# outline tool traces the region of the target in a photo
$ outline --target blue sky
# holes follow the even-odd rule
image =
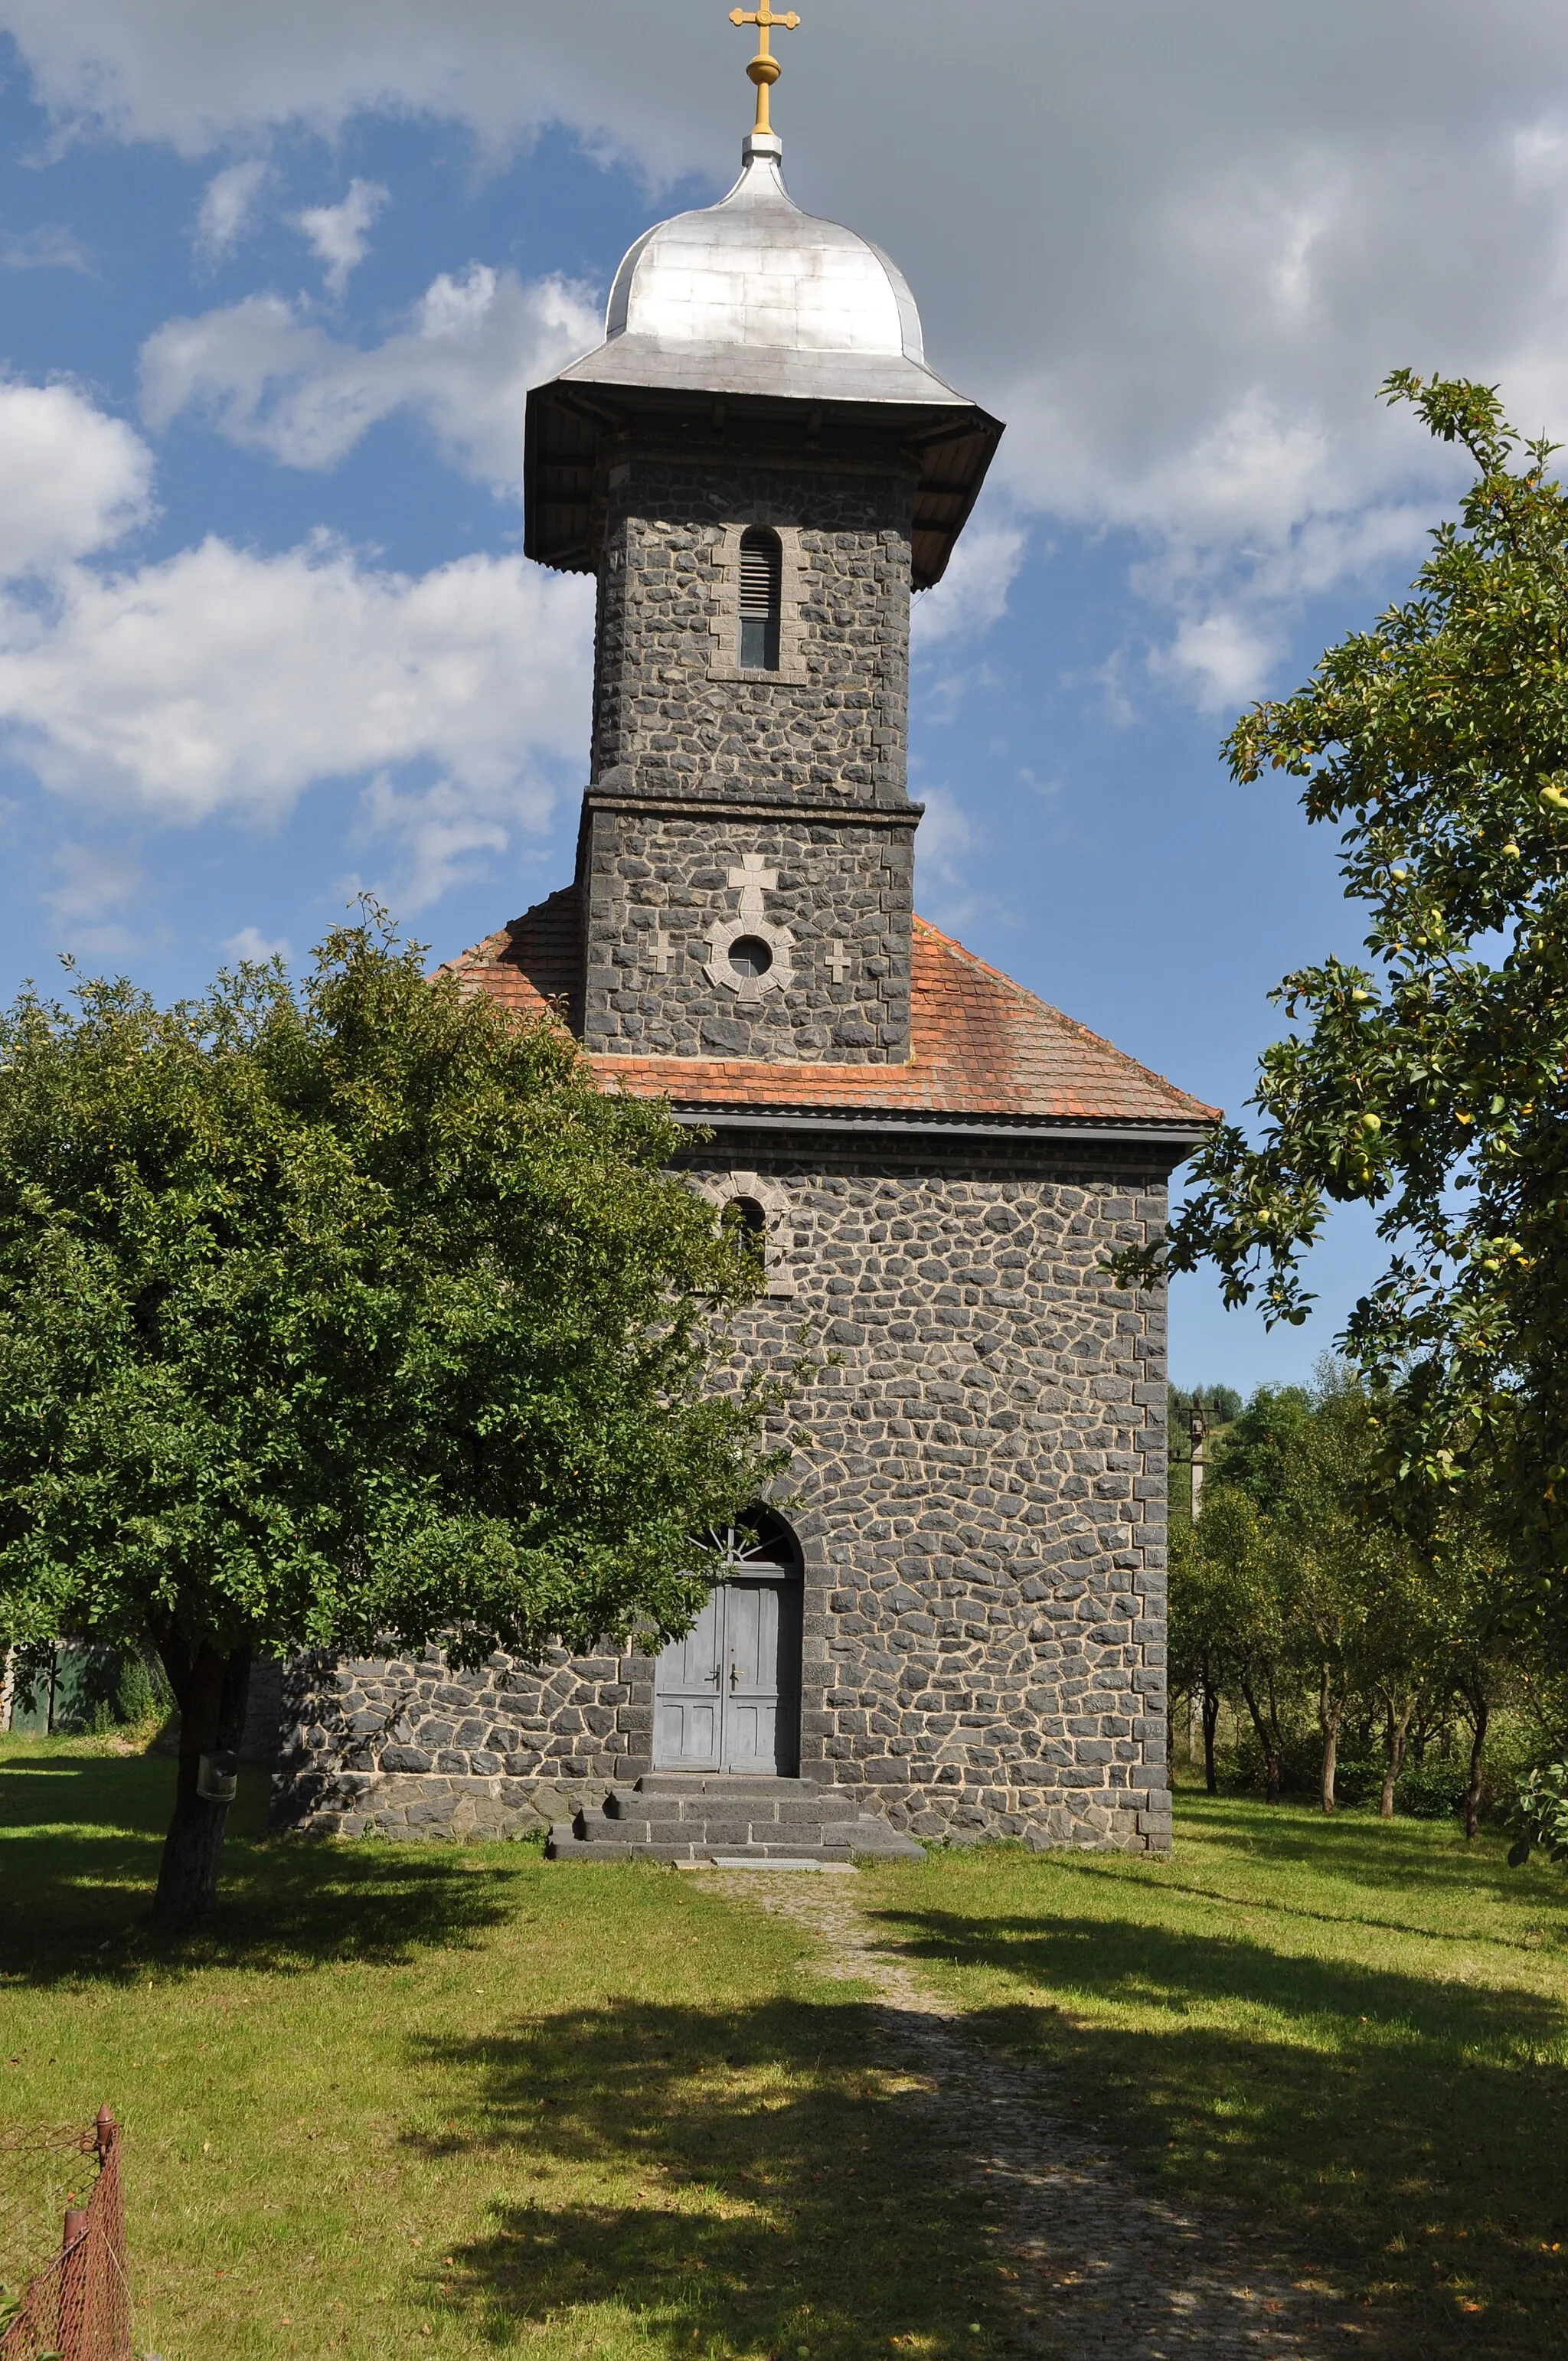
[[[651,219],[723,192],[748,119],[747,47],[714,0],[567,8],[533,0],[0,0],[0,981],[47,980],[62,950],[175,995],[236,952],[305,949],[359,884],[372,885],[443,956],[483,935],[568,875],[586,752],[591,593],[521,559],[519,474],[523,390],[588,342],[616,261]],[[1001,459],[949,581],[917,605],[912,791],[926,797],[918,904],[981,954],[1199,1094],[1237,1109],[1273,1021],[1266,993],[1292,964],[1356,945],[1330,843],[1308,834],[1286,786],[1234,787],[1216,755],[1225,724],[1250,697],[1295,685],[1320,648],[1399,589],[1460,478],[1372,393],[1398,363],[1498,378],[1526,426],[1568,424],[1568,19],[1543,0],[1325,0],[1311,15],[1261,0],[1109,0],[1079,7],[823,0],[788,43],[775,111],[795,198],[885,243],[912,279],[935,366],[1010,423]],[[1197,1280],[1177,1288],[1172,1375],[1247,1384],[1305,1375],[1374,1263],[1366,1225],[1343,1223],[1319,1255],[1320,1318],[1273,1338]]]

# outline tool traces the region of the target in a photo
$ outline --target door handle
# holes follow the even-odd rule
[[[739,1679],[738,1667],[732,1663],[729,1668],[729,1686],[732,1694],[738,1685]]]
[[[713,1685],[718,1687],[721,1685],[721,1668],[716,1664],[710,1676]]]

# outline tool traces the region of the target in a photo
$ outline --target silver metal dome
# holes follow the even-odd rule
[[[620,264],[610,295],[604,344],[562,374],[565,381],[658,386],[811,400],[957,403],[963,400],[926,367],[918,311],[905,277],[880,247],[839,224],[807,215],[791,199],[781,174],[782,143],[774,134],[753,133],[744,141],[742,174],[726,197],[714,206],[677,215],[643,234]]]
[[[874,245],[836,223],[806,215],[789,196],[781,171],[782,142],[755,134],[745,142],[743,170],[729,194],[716,206],[680,214],[647,232],[631,248],[618,271],[608,307],[607,339],[629,334],[671,344],[732,345],[803,353],[858,353],[925,361],[920,322],[912,292],[894,263]]]

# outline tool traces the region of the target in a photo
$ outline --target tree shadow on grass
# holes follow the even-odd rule
[[[1486,1988],[1314,1957],[1282,1957],[1256,1941],[1086,1917],[985,1916],[942,1910],[885,1909],[876,1916],[904,1956],[1002,1972],[1018,1995],[969,2019],[977,2033],[1051,2070],[1075,2121],[1092,2120],[1178,2202],[1240,2205],[1263,2249],[1298,2271],[1326,2273],[1385,2311],[1390,2351],[1544,2357],[1568,2349],[1568,2183],[1563,2172],[1568,2012],[1528,1990]]]
[[[1414,1905],[1406,1916],[1379,1916],[1349,1901],[1341,1908],[1314,1908],[1282,1893],[1227,1890],[1223,1869],[1209,1880],[1161,1874],[1158,1891],[1234,1911],[1243,1917],[1262,1922],[1296,1921],[1456,1946],[1464,1949],[1491,1948],[1530,1953],[1541,1951],[1546,1939],[1539,1930],[1528,1937],[1491,1927],[1436,1926]],[[1075,1860],[1073,1875],[1117,1879],[1118,1871]],[[1517,1888],[1508,1898],[1517,1902],[1520,1896]]]
[[[452,1847],[397,1848],[374,1842],[326,1846],[291,1839],[265,1841],[266,1773],[242,1769],[239,1798],[230,1817],[218,1910],[210,1927],[180,1941],[155,1938],[147,1923],[173,1788],[175,1765],[157,1757],[15,1756],[0,1754],[0,1979],[44,1987],[60,1981],[126,1981],[155,1962],[166,1967],[300,1970],[337,1959],[396,1964],[428,1948],[459,1946],[508,1916],[510,1869]]]
[[[1187,1835],[1235,1854],[1238,1865],[1302,1869],[1348,1887],[1380,1894],[1394,1890],[1416,1898],[1422,1893],[1461,1894],[1481,1908],[1490,1898],[1517,1903],[1519,1894],[1519,1875],[1508,1868],[1504,1843],[1489,1834],[1466,1846],[1455,1824],[1380,1819],[1366,1814],[1328,1816],[1297,1806],[1261,1806],[1255,1802],[1185,1798],[1179,1826],[1178,1868],[1181,1862],[1180,1836]],[[1422,1927],[1439,1940],[1450,1938],[1453,1930]]]
[[[773,2356],[807,2348],[816,2361],[908,2348],[927,2356],[988,2356],[1023,2349],[996,2257],[987,2256],[984,2202],[967,2181],[954,2187],[953,2165],[878,2057],[872,2011],[842,1999],[821,2004],[776,1998],[732,2010],[632,2003],[545,2017],[506,2036],[422,2047],[469,2130],[423,2144],[436,2153],[467,2147],[493,2154],[511,2182],[532,2167],[541,2185],[537,2199],[493,2202],[489,2233],[454,2251],[446,2286],[430,2293],[498,2345],[590,2306],[626,2306],[651,2350]],[[605,2180],[632,2181],[627,2195],[606,2199]]]

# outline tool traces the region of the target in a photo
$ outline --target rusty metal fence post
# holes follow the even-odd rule
[[[72,2208],[65,2211],[63,2241],[59,2268],[58,2344],[60,2361],[93,2361],[87,2345],[91,2263],[92,2259],[88,2210]]]
[[[27,2283],[15,2315],[0,2335],[0,2361],[130,2361],[132,2325],[125,2242],[119,2128],[107,2106],[100,2110],[93,2133],[71,2142],[78,2153],[97,2153],[98,2175],[86,2206],[70,2205],[65,2212],[63,2238],[59,2254]]]

